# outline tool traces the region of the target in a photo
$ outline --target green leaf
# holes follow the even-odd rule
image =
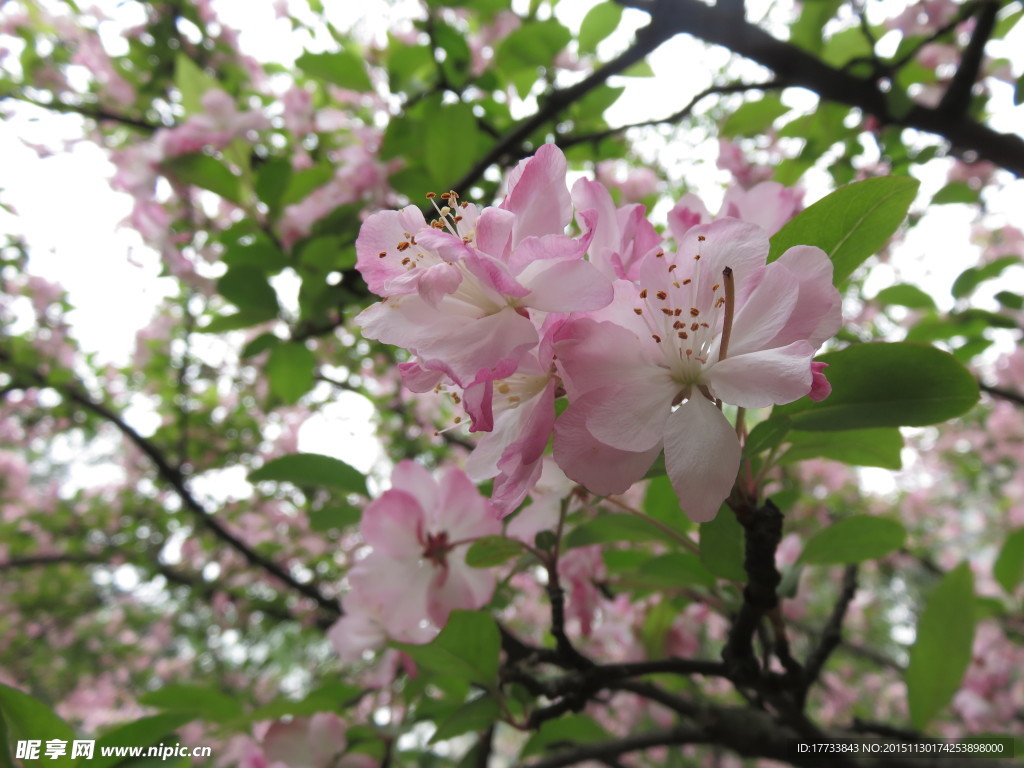
[[[996,580],[1011,596],[1024,579],[1024,527],[1016,529],[1009,534],[1004,542],[993,568],[993,574]]]
[[[431,744],[458,736],[470,732],[484,731],[500,718],[501,712],[496,699],[488,692],[463,704],[440,723],[436,731],[430,740]]]
[[[745,582],[747,577],[744,565],[744,532],[733,511],[724,505],[712,521],[700,524],[700,558],[705,567],[712,573],[718,577],[736,581]]]
[[[654,77],[655,73],[650,63],[647,59],[643,59],[628,67],[620,73],[620,77],[630,77],[645,78]]]
[[[955,280],[951,290],[953,297],[959,299],[968,296],[981,283],[999,276],[1008,267],[1020,263],[1021,259],[1016,256],[1004,256],[980,267],[971,267],[963,271]]]
[[[344,529],[358,524],[361,518],[361,511],[356,507],[348,505],[326,507],[308,512],[310,529],[315,532],[326,532]]]
[[[839,285],[866,259],[881,248],[902,223],[916,194],[920,182],[914,178],[893,176],[868,179],[844,186],[809,207],[789,222],[771,238],[769,261],[774,261],[790,247],[798,245],[812,245],[822,248],[833,262],[834,284]]]
[[[247,328],[254,325],[265,322],[270,319],[265,311],[246,311],[216,316],[199,330],[203,333],[220,333]]]
[[[272,701],[246,714],[246,720],[250,722],[278,719],[288,716],[297,717],[305,717],[321,712],[337,712],[358,702],[364,691],[361,687],[340,683],[326,683],[309,692],[304,698],[297,700],[281,698]]]
[[[249,267],[268,274],[280,272],[289,263],[281,249],[262,233],[250,241],[238,242],[233,243],[227,247],[222,259],[229,268],[240,267]],[[274,302],[276,304],[276,296]]]
[[[196,718],[193,713],[168,712],[142,718],[135,721],[120,725],[106,733],[96,741],[93,758],[84,764],[88,768],[110,768],[121,764],[125,758],[117,755],[103,756],[102,751],[104,747],[136,746],[147,747],[158,744],[184,724]]]
[[[495,535],[484,537],[472,543],[466,553],[466,564],[475,568],[488,568],[503,564],[509,560],[520,555],[525,551],[522,543],[513,539]]]
[[[808,564],[850,564],[883,557],[903,546],[906,536],[905,528],[898,521],[866,515],[853,515],[822,529],[807,542],[800,557],[800,562]]]
[[[650,522],[638,516],[626,514],[604,514],[573,529],[564,539],[564,547],[567,549],[604,543],[658,541],[674,541],[670,536]]]
[[[273,459],[248,475],[250,482],[270,481],[275,482],[288,482],[300,487],[325,487],[368,496],[365,477],[357,470],[341,460],[324,455],[308,453],[296,453]]]
[[[784,438],[791,428],[791,423],[789,418],[782,414],[773,412],[770,418],[755,425],[748,435],[744,444],[743,454],[749,458],[765,450],[770,450],[780,445]]]
[[[749,136],[755,136],[764,132],[771,127],[775,120],[788,112],[790,108],[783,104],[779,94],[766,94],[760,99],[745,102],[726,118],[721,127],[720,132],[724,137]]]
[[[677,497],[669,479],[666,475],[660,475],[649,479],[642,509],[644,513],[679,532],[683,533],[693,527],[691,521],[682,511]]]
[[[796,20],[792,23],[790,31],[790,43],[813,53],[819,53],[823,47],[822,30],[826,22],[831,19],[841,5],[843,0],[816,0],[812,2],[803,3],[800,8],[800,13]]]
[[[283,341],[271,333],[263,333],[248,343],[241,351],[240,356],[244,359],[260,354],[262,352],[272,348]]]
[[[779,463],[791,463],[812,458],[825,458],[851,465],[877,467],[896,470],[902,467],[901,454],[903,439],[898,428],[878,428],[859,430],[848,430],[835,432],[821,431],[791,431],[786,440],[791,444]]]
[[[202,96],[208,89],[221,87],[219,82],[204,71],[186,53],[178,52],[175,58],[174,84],[180,94],[182,106],[187,116],[203,112],[202,101]]]
[[[580,51],[584,53],[593,53],[599,43],[615,31],[621,21],[623,10],[622,6],[614,2],[601,2],[589,10],[582,20],[578,40]]]
[[[970,409],[979,399],[978,385],[972,374],[950,354],[929,346],[912,342],[859,344],[817,358],[830,366],[825,370],[833,390],[827,399],[816,403],[805,398],[780,409],[792,419],[793,428],[803,430],[844,430],[902,426],[921,426],[938,423],[960,415]]]
[[[570,714],[560,718],[545,721],[538,730],[525,744],[520,755],[521,759],[577,744],[585,744],[604,740],[608,738],[608,732],[588,715]]]
[[[929,596],[918,623],[915,642],[910,652],[909,665],[905,675],[911,724],[916,730],[922,730],[947,705],[959,688],[964,675],[970,663],[975,627],[975,599],[973,589],[973,575],[968,564],[964,563],[947,574]]]
[[[316,356],[302,344],[296,343],[280,344],[272,349],[266,365],[266,373],[269,379],[271,391],[287,403],[294,404],[313,387],[314,373],[317,362]]]
[[[305,53],[298,57],[296,64],[308,75],[329,84],[356,91],[363,92],[373,91],[372,83],[366,71],[363,58],[355,53],[343,50],[331,53]]]
[[[212,688],[197,685],[171,684],[139,697],[139,703],[166,711],[187,714],[193,717],[215,722],[223,722],[242,715],[242,708],[237,699]]]
[[[256,266],[240,265],[231,267],[218,281],[218,291],[223,297],[237,306],[241,312],[270,319],[277,316],[279,309],[278,299],[273,287],[269,285],[266,274]]]
[[[41,742],[39,759],[22,760],[23,768],[41,768],[41,766],[73,766],[76,761],[70,758],[70,747],[75,735],[70,726],[40,701],[16,689],[0,683],[0,749],[9,748],[12,755],[17,742],[21,740],[36,740]],[[66,741],[68,747],[65,755],[54,759],[45,756],[45,741],[54,739]],[[0,761],[5,761],[8,757],[5,751],[0,751]],[[7,744],[3,744],[5,736]]]
[[[239,205],[244,205],[244,199],[240,178],[231,171],[223,162],[207,154],[195,153],[173,158],[163,163],[163,168],[176,176],[179,181],[205,189]]]
[[[973,204],[978,202],[979,198],[979,192],[963,182],[955,181],[947,184],[935,193],[931,201],[932,205],[937,205],[957,203]]]
[[[332,179],[337,169],[333,165],[326,163],[293,173],[289,178],[288,183],[280,199],[280,206],[286,206],[299,202],[306,198],[311,192],[322,186]],[[392,121],[399,123],[403,121]]]
[[[430,150],[424,153],[427,168],[439,185],[450,185],[459,179],[475,162],[481,137],[471,104],[459,103],[444,105],[431,118],[426,125],[425,144]]]
[[[636,578],[643,584],[664,589],[672,589],[686,586],[711,587],[715,584],[715,577],[695,554],[688,552],[674,552],[652,558],[640,566],[635,573]]]
[[[269,159],[260,169],[255,180],[255,191],[258,197],[268,208],[272,218],[276,217],[281,205],[283,197],[293,176],[293,169],[289,160],[282,157],[276,157]]]
[[[409,654],[418,666],[440,675],[456,677],[492,690],[496,686],[500,647],[500,636],[494,620],[487,613],[471,611],[457,610],[452,612],[446,625],[439,635],[430,643],[426,645],[396,644],[398,648]]]
[[[1024,295],[1007,291],[1000,291],[993,297],[1002,305],[1010,309],[1017,311],[1024,309]]]
[[[931,296],[916,286],[906,283],[893,285],[883,289],[874,297],[873,301],[886,305],[897,305],[915,309],[935,309],[936,305]]]

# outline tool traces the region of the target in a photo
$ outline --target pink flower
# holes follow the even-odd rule
[[[280,721],[271,724],[262,740],[264,764],[287,766],[291,768],[373,768],[379,764],[366,754],[344,754],[347,746],[345,735],[346,725],[336,714],[324,712],[305,718],[295,718],[288,722]]]
[[[645,206],[635,204],[616,209],[610,194],[601,182],[579,179],[573,187],[572,198],[582,227],[588,230],[592,239],[588,250],[592,263],[606,275],[612,278],[629,278],[634,266],[642,259],[651,257],[661,247],[661,239],[645,216]]]
[[[477,538],[500,533],[501,526],[492,509],[463,471],[454,468],[444,471],[438,483],[424,467],[410,460],[397,463],[392,474],[393,487],[365,508],[359,530],[373,551],[350,570],[348,576],[352,589],[343,603],[347,614],[332,628],[331,639],[346,660],[383,643],[387,637],[407,642],[424,642],[446,623],[452,609],[478,609],[489,600],[494,588],[494,575],[488,571],[470,568],[465,561],[466,546]],[[433,629],[423,627],[426,620],[433,624]]]
[[[742,452],[735,431],[714,401],[752,408],[791,402],[812,392],[811,358],[819,345],[837,331],[841,322],[839,294],[832,285],[832,265],[822,250],[804,245],[792,248],[767,267],[768,239],[760,228],[730,218],[688,231],[676,256],[645,260],[636,283],[617,281],[615,302],[606,310],[569,323],[556,349],[571,404],[556,424],[555,457],[567,475],[598,494],[622,493],[641,477],[664,449],[667,471],[684,511],[695,521],[711,520],[734,484]],[[722,340],[729,298],[727,268],[734,285],[734,314],[727,346]]]
[[[540,341],[529,312],[567,312],[605,307],[612,295],[609,281],[583,257],[591,238],[573,239],[562,234],[573,212],[565,182],[566,160],[558,148],[547,144],[531,158],[519,164],[509,175],[509,193],[500,207],[481,209],[445,195],[439,218],[429,227],[416,207],[377,213],[366,219],[356,243],[358,267],[371,290],[385,298],[356,318],[367,337],[406,348],[418,356],[424,369],[444,372],[461,386],[469,386],[483,370],[496,370],[499,364],[516,364]]]
[[[168,158],[198,152],[208,145],[221,150],[236,139],[243,137],[251,131],[263,130],[270,127],[270,121],[260,112],[239,112],[233,97],[221,89],[211,88],[202,97],[203,112],[191,116],[182,124],[174,128],[162,130],[157,133],[155,139],[163,157]]]

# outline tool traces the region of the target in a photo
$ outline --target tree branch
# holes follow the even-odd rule
[[[994,0],[984,0],[973,34],[962,55],[959,67],[936,109],[954,119],[964,116],[969,108],[972,91],[981,69],[984,57],[984,50],[993,32],[1000,5]]]
[[[857,588],[857,578],[858,568],[856,564],[847,566],[844,570],[843,586],[829,619],[821,635],[820,641],[816,648],[810,654],[805,664],[803,686],[804,684],[804,697],[812,684],[816,681],[829,657],[842,641],[842,626],[847,610],[855,595]]]
[[[12,359],[5,351],[0,351],[0,362],[10,364],[14,373],[29,377],[35,385],[52,388],[71,401],[115,426],[126,438],[154,464],[158,475],[177,495],[186,509],[208,530],[217,538],[239,553],[248,563],[265,571],[304,596],[313,600],[323,609],[338,616],[341,612],[338,601],[327,598],[314,583],[300,583],[280,565],[249,547],[203,506],[188,488],[184,477],[178,468],[172,466],[158,447],[131,427],[116,413],[108,407],[72,385],[52,383],[38,371],[24,371],[16,369]]]

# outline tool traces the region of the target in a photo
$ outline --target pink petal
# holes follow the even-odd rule
[[[587,394],[586,425],[591,434],[599,441],[615,448],[628,451],[645,451],[660,443],[666,419],[669,415],[672,403],[680,388],[667,370],[659,367],[649,367],[649,378],[641,384],[597,390]]]
[[[812,383],[811,390],[808,395],[812,401],[819,402],[827,398],[831,393],[832,388],[823,371],[829,365],[823,362],[815,362],[811,361]]]
[[[494,591],[495,577],[492,570],[471,568],[465,564],[464,557],[450,555],[448,567],[435,575],[428,597],[428,616],[435,625],[442,628],[446,623],[451,610],[472,610],[479,609],[489,601]]]
[[[540,146],[534,156],[520,163],[509,175],[509,192],[500,207],[517,215],[513,238],[513,248],[526,237],[563,233],[572,216],[572,204],[565,180],[567,167],[565,158],[560,149],[551,143]]]
[[[493,382],[505,378],[513,373],[517,367],[516,361],[511,359],[498,361],[494,369],[486,369],[479,371],[476,378],[464,391],[462,398],[462,406],[471,418],[471,424],[470,431],[475,432],[479,431],[488,432],[494,429],[493,404]]]
[[[403,257],[397,249],[398,243],[409,240],[406,234],[414,235],[427,225],[422,214],[416,206],[412,205],[398,211],[383,211],[375,213],[368,217],[362,226],[356,241],[357,267],[371,291],[378,295],[384,295],[384,286],[387,280],[404,273],[405,269],[400,262]],[[387,254],[384,258],[379,257],[381,252]]]
[[[728,403],[746,408],[755,408],[792,402],[804,396],[810,391],[812,382],[810,362],[815,350],[805,341],[797,341],[785,347],[750,353],[728,358],[705,369],[704,378],[714,395]]]
[[[444,334],[418,345],[416,352],[424,359],[425,364],[432,367],[435,362],[445,370],[461,387],[476,379],[481,369],[494,368],[510,359],[518,361],[538,342],[537,332],[530,320],[522,316],[512,307],[507,307],[498,313],[467,322],[453,317],[444,326],[437,329]]]
[[[746,298],[740,302],[735,315],[728,352],[729,356],[740,355],[773,346],[781,345],[768,343],[781,333],[793,314],[799,296],[799,283],[785,267],[777,267],[773,264],[756,272],[752,279],[756,281],[756,286]]]
[[[440,479],[440,495],[437,506],[428,514],[428,528],[433,531],[446,531],[450,542],[490,535],[495,535],[501,532],[501,526],[491,506],[463,470],[451,467],[445,470]]]
[[[403,386],[415,393],[425,393],[433,390],[443,377],[443,372],[435,370],[430,370],[422,366],[419,361],[399,363],[398,367]]]
[[[680,243],[689,230],[696,226],[711,221],[711,215],[702,200],[692,193],[686,193],[668,214],[668,226],[673,239]]]
[[[837,333],[842,324],[842,300],[838,291],[833,285],[833,265],[821,249],[810,246],[796,246],[787,250],[771,267],[778,264],[799,278],[799,293],[796,311],[784,330],[774,341],[773,346],[779,346],[801,338],[807,339],[816,348]]]
[[[740,465],[741,449],[733,427],[713,403],[698,395],[685,402],[672,414],[665,428],[665,457],[667,473],[683,510],[692,521],[701,522],[712,520],[731,491]]]
[[[504,262],[508,262],[512,243],[512,232],[516,217],[512,212],[493,207],[488,207],[483,210],[478,219],[474,244],[478,250]]]
[[[420,271],[417,286],[420,294],[427,303],[436,308],[443,297],[454,292],[459,286],[462,281],[462,276],[458,269],[447,263],[440,263],[427,268]]]
[[[363,511],[360,528],[363,538],[375,551],[395,559],[414,559],[420,556],[422,549],[422,535],[425,515],[418,499],[405,490],[391,489],[370,503]]]
[[[438,488],[437,483],[429,470],[420,463],[410,460],[402,460],[395,465],[391,474],[391,483],[394,490],[403,491],[416,499],[423,513],[436,507],[438,496]]]
[[[733,219],[720,219],[709,224],[702,224],[691,229],[679,240],[678,261],[692,260],[695,254],[701,254],[701,264],[717,277],[721,276],[722,270],[727,266],[732,268],[738,285],[756,269],[764,266],[769,250],[768,238],[765,232],[755,225]]]
[[[567,408],[557,420],[555,425],[554,456],[558,465],[568,477],[597,495],[624,494],[633,484],[641,479],[654,462],[661,450],[660,444],[646,451],[634,452],[618,450],[596,440],[586,427],[586,397]]]
[[[554,261],[545,266],[543,262],[535,262],[537,269],[520,275],[520,281],[532,291],[520,302],[526,306],[549,312],[566,312],[596,310],[608,305],[614,296],[611,282],[589,262],[578,260],[574,261]]]

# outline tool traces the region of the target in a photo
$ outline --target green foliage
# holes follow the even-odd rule
[[[591,53],[595,51],[599,43],[615,31],[622,19],[623,7],[615,2],[605,1],[593,6],[586,14],[581,23],[578,39],[580,52]]]
[[[812,458],[824,458],[852,465],[878,467],[895,470],[901,469],[901,452],[904,443],[898,428],[858,429],[833,432],[823,431],[790,431],[786,436],[788,447],[779,461],[783,463],[791,463]]]
[[[521,759],[551,752],[576,744],[585,744],[608,739],[608,734],[598,723],[589,716],[578,714],[572,714],[544,722],[535,734],[525,744],[520,754]]]
[[[221,161],[214,157],[203,154],[186,154],[172,159],[164,163],[164,168],[181,182],[194,185],[212,192],[236,204],[243,205],[245,201],[240,178],[235,174]]]
[[[1024,527],[1014,530],[1006,537],[993,568],[993,576],[1006,592],[1013,594],[1024,579]]]
[[[603,543],[610,543],[624,541],[636,542],[655,541],[674,541],[669,535],[652,523],[642,517],[626,514],[604,514],[574,528],[564,539],[564,548],[569,549]]]
[[[789,248],[796,245],[815,245],[823,249],[833,262],[834,284],[839,285],[848,278],[859,265],[882,247],[903,221],[919,185],[916,179],[895,177],[869,179],[842,187],[809,207],[793,219],[771,238],[769,261],[773,261]]]
[[[120,747],[128,745],[147,747],[161,743],[183,725],[198,717],[206,717],[213,711],[215,715],[210,719],[216,723],[218,719],[216,712],[202,705],[197,711],[188,709],[148,716],[116,727],[106,733],[96,741],[93,758],[87,762],[88,768],[112,768],[122,763],[124,758],[116,755],[102,756],[102,747]],[[174,707],[162,707],[158,704],[152,704],[160,709],[177,709]],[[217,697],[224,696],[218,692],[211,691]],[[235,707],[235,702],[229,699],[231,705]]]
[[[918,287],[907,283],[903,283],[884,288],[875,296],[874,301],[886,305],[897,305],[915,309],[935,309],[936,305],[931,296]]]
[[[305,345],[298,343],[276,345],[271,351],[265,369],[270,385],[271,391],[286,403],[294,404],[313,386],[317,358]]]
[[[303,53],[295,63],[307,74],[325,83],[357,91],[372,91],[372,84],[366,71],[362,57],[353,50],[342,50],[337,52],[321,53]]]
[[[472,567],[479,568],[488,568],[500,565],[517,556],[523,554],[524,548],[521,542],[501,536],[489,536],[479,539],[471,544],[466,553],[466,563]]]
[[[916,640],[910,652],[910,661],[905,675],[911,724],[915,729],[924,729],[945,707],[959,688],[962,679],[970,663],[975,628],[974,607],[973,575],[968,564],[964,563],[945,575],[928,597],[917,626]]]
[[[288,482],[300,487],[324,487],[367,496],[366,481],[362,474],[344,462],[329,456],[307,453],[298,453],[279,457],[268,462],[258,469],[249,474],[250,482]]]
[[[804,430],[852,430],[879,427],[920,426],[942,422],[963,414],[979,400],[978,384],[968,370],[951,355],[935,348],[913,343],[900,342],[855,345],[840,351],[823,355],[818,359],[828,364],[827,375],[832,386],[832,394],[822,402],[814,403],[807,399],[782,407],[781,411],[790,417],[794,428]]]
[[[700,524],[700,557],[703,564],[709,571],[718,577],[740,582],[745,582],[747,578],[744,566],[744,536],[742,527],[731,510],[723,506],[712,521]]]
[[[457,678],[493,691],[496,686],[500,647],[500,637],[494,620],[487,613],[460,610],[452,612],[443,630],[431,643],[424,645],[396,644],[400,649],[409,654],[418,666],[436,675]]]
[[[242,708],[238,701],[225,694],[207,687],[185,684],[172,684],[141,696],[140,703],[170,712],[190,714],[194,718],[202,718],[214,722],[221,722],[241,715]]]
[[[906,536],[905,528],[898,521],[865,515],[855,515],[839,521],[820,531],[807,542],[800,557],[801,562],[808,564],[851,564],[883,557],[903,547]]]
[[[782,103],[781,96],[775,93],[767,93],[759,99],[745,102],[727,117],[721,126],[720,133],[724,136],[732,138],[740,136],[754,136],[762,133],[771,128],[776,119],[789,112],[789,108]]]
[[[71,728],[44,704],[36,699],[14,688],[0,684],[0,757],[8,764],[12,764],[16,742],[20,740],[37,740],[41,742],[39,759],[22,761],[24,768],[40,768],[44,766],[71,766],[76,762],[70,758],[70,743],[75,737]],[[66,741],[69,747],[64,756],[49,759],[45,754],[45,741],[55,739]]]

